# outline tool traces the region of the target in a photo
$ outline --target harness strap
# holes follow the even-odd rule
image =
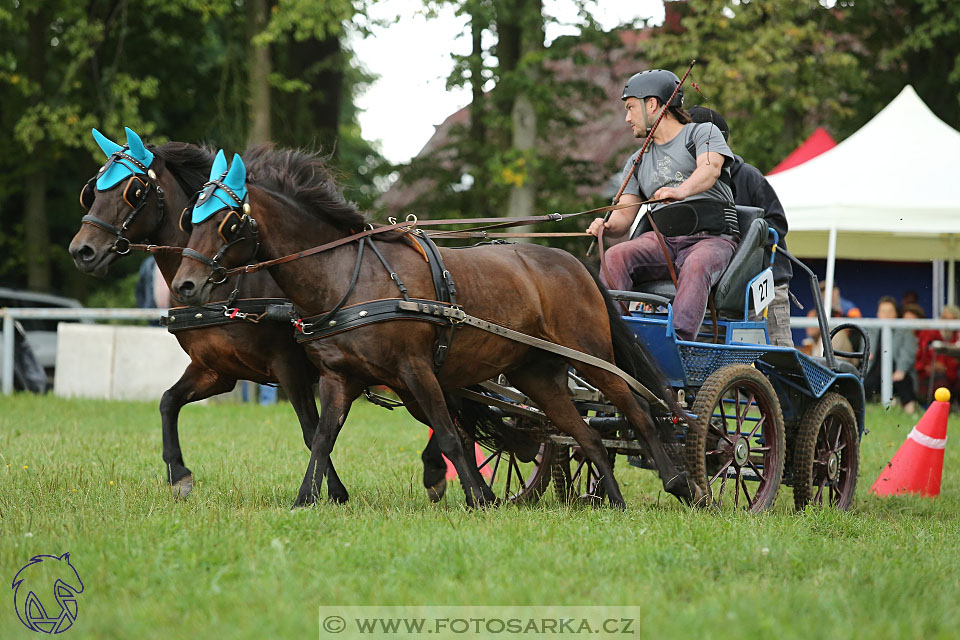
[[[625,381],[631,389],[649,401],[669,412],[667,404],[637,380],[615,365],[600,358],[517,331],[467,314],[461,309],[442,302],[417,299],[406,301],[395,298],[366,302],[341,309],[323,326],[309,318],[297,322],[297,327],[300,332],[296,337],[298,342],[312,341],[378,322],[406,319],[431,322],[437,324],[466,325],[579,362],[600,368],[616,375]]]
[[[409,300],[407,289],[397,273],[393,270],[375,244],[374,240],[371,237],[370,245],[378,258],[388,273],[390,278],[394,281],[400,293],[404,300]],[[417,249],[422,253],[423,251],[419,244],[415,242]]]
[[[421,233],[414,236],[424,249],[432,258],[429,262],[437,300],[448,303],[457,308],[456,288],[451,274],[444,264],[439,248],[430,238]],[[439,332],[435,348],[434,371],[438,372],[446,360],[453,337],[454,324],[450,324],[446,329]]]
[[[615,365],[597,357],[510,329],[506,327],[464,314],[460,322],[509,339],[560,355],[564,357],[603,369],[616,375],[624,380],[632,390],[670,413],[670,409],[664,401],[653,393],[637,380]]]
[[[255,323],[265,319],[289,322],[288,310],[293,308],[290,301],[282,298],[254,298],[250,299],[238,299],[231,304],[229,301],[212,303],[200,306],[186,306],[170,308],[167,316],[160,317],[160,324],[166,326],[169,332],[174,333],[181,331],[230,324],[243,321]]]
[[[343,306],[349,297],[353,292],[357,282],[361,265],[365,243],[365,239],[361,239],[358,244],[357,258],[351,280],[346,292],[336,305],[329,311],[313,322],[320,325],[330,320]]]

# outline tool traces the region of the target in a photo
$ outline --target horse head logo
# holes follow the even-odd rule
[[[78,611],[77,596],[83,592],[84,586],[76,570],[70,562],[70,555],[68,551],[61,556],[41,555],[32,557],[29,563],[20,569],[14,578],[12,586],[16,611],[21,622],[32,631],[49,634],[60,633],[70,628],[76,619]]]

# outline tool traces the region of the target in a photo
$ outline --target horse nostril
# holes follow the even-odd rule
[[[96,253],[93,248],[88,245],[83,245],[77,252],[77,257],[84,262],[89,261],[95,259]]]
[[[188,296],[192,294],[195,289],[195,282],[187,280],[180,284],[177,288],[178,292],[183,296]]]

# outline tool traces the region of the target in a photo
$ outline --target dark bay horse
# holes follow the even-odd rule
[[[174,335],[192,361],[179,380],[163,394],[160,404],[164,461],[168,481],[177,496],[185,497],[193,488],[193,473],[185,466],[178,436],[178,416],[183,405],[232,390],[239,379],[262,383],[278,382],[285,391],[299,419],[305,445],[310,448],[319,418],[313,388],[319,374],[294,339],[289,324],[271,322],[237,323],[179,331]],[[83,224],[70,244],[69,250],[79,270],[100,276],[105,275],[113,262],[120,258],[124,250],[117,233],[127,221],[122,237],[126,242],[144,242],[183,247],[190,236],[179,228],[179,214],[207,179],[215,155],[207,149],[180,142],[170,142],[158,147],[144,147],[138,136],[129,132],[127,153],[136,158],[153,161],[145,164],[153,174],[137,173],[132,187],[146,188],[140,183],[161,187],[164,201],[161,209],[153,188],[140,203],[125,187],[134,175],[128,170],[119,184],[105,191],[97,189],[93,181],[85,190],[89,215],[103,224]],[[264,273],[244,277],[239,284],[239,298],[282,298],[282,292],[269,275]],[[180,255],[167,253],[155,256],[161,273],[169,286],[180,263]],[[327,477],[330,499],[341,503],[349,498],[346,490],[332,466]],[[210,289],[211,300],[226,300],[235,285],[232,281]],[[121,147],[101,138],[99,142],[108,158]],[[142,207],[128,220],[136,205]]]
[[[419,405],[434,430],[441,450],[455,465],[470,505],[484,505],[492,499],[488,487],[471,471],[445,402],[445,393],[506,374],[511,383],[535,402],[559,430],[574,437],[600,471],[612,507],[626,506],[598,433],[584,422],[568,395],[567,370],[572,365],[626,415],[655,461],[666,490],[689,502],[700,492],[672,462],[657,436],[649,415],[622,378],[597,366],[583,364],[470,326],[457,327],[445,364],[435,373],[433,346],[441,327],[422,321],[394,320],[368,325],[305,343],[309,357],[326,377],[337,380],[338,402],[347,407],[368,384],[383,384],[395,390],[408,407]],[[637,345],[613,305],[586,268],[569,253],[535,244],[489,246],[441,251],[443,260],[456,283],[458,301],[464,312],[617,364],[659,394],[666,394],[666,381],[648,355]],[[298,151],[261,148],[248,155],[250,168],[248,211],[220,211],[194,226],[188,246],[195,256],[182,261],[172,288],[182,300],[198,305],[212,298],[210,257],[218,256],[217,268],[231,268],[256,258],[270,260],[352,235],[365,227],[366,219],[344,199],[320,156]],[[269,267],[276,281],[305,317],[320,314],[344,300],[347,305],[374,300],[398,298],[397,287],[381,263],[371,255],[359,264],[357,243],[348,243],[321,254]],[[430,268],[409,243],[400,240],[375,244],[392,270],[403,278],[410,296],[429,300],[435,297]],[[311,459],[294,506],[314,503],[336,438],[347,417],[324,410],[313,442]],[[683,411],[673,400],[673,412]]]

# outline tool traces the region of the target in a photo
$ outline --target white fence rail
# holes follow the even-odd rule
[[[2,363],[0,363],[0,388],[5,396],[13,393],[14,381],[14,322],[19,319],[70,320],[155,320],[167,314],[167,309],[139,309],[89,308],[84,309],[70,308],[0,308],[0,316],[3,320],[2,347]]]
[[[0,315],[3,319],[2,349],[2,366],[0,370],[3,395],[12,394],[14,383],[14,320],[19,319],[77,320],[154,320],[167,314],[167,309],[129,309],[89,308],[85,309],[59,308],[6,308],[0,308]],[[881,355],[881,400],[887,406],[892,398],[892,329],[928,329],[960,331],[960,320],[937,320],[933,319],[917,320],[900,319],[892,320],[873,318],[831,318],[829,322],[831,327],[850,322],[868,329],[880,328],[882,344],[887,346]],[[795,317],[791,319],[791,328],[800,329],[818,327],[817,318]]]

